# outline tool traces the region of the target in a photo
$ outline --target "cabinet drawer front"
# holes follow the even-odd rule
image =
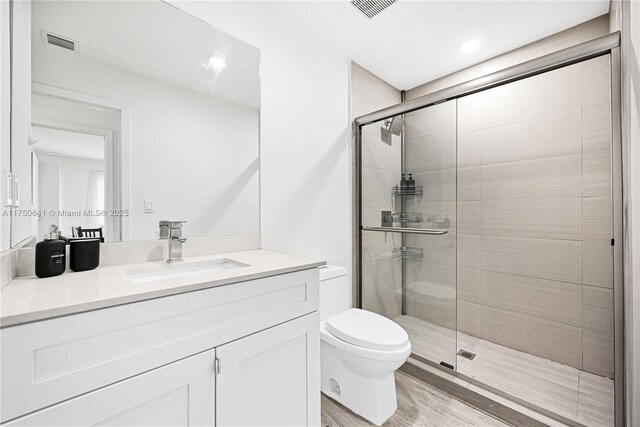
[[[4,421],[109,384],[278,324],[318,309],[318,272],[316,268],[302,271],[181,294],[8,328],[0,330],[1,346],[1,414]]]

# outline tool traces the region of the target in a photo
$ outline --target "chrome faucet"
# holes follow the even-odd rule
[[[186,242],[186,238],[182,237],[182,224],[186,223],[186,221],[171,221],[163,220],[159,222],[160,231],[159,236],[160,239],[168,239],[168,257],[167,262],[169,263],[182,261],[182,244]]]

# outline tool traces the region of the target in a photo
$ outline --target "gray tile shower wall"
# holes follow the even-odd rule
[[[458,329],[468,334],[604,376],[613,376],[613,315],[611,226],[611,158],[609,74],[609,57],[605,56],[460,99],[458,103],[458,217],[460,222],[458,240]]]

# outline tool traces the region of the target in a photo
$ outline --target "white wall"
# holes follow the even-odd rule
[[[4,183],[5,175],[10,172],[10,146],[9,142],[10,136],[10,35],[9,28],[10,14],[9,2],[3,0],[0,4],[0,171]],[[6,215],[0,215],[0,252],[10,248],[10,216]],[[0,198],[2,201],[2,212],[8,212],[4,206],[4,202],[8,196],[6,186],[2,185],[0,188]]]
[[[34,50],[33,81],[120,102],[128,106],[130,113],[130,235],[128,240],[143,240],[157,238],[159,220],[186,219],[185,232],[186,237],[259,233],[259,176],[258,111],[253,109],[94,62],[72,54],[36,44]],[[145,199],[154,200],[155,213],[143,213]]]
[[[275,15],[257,2],[193,2],[173,1],[176,6],[261,49],[261,210],[263,247],[307,256],[346,266],[350,271],[351,259],[351,224],[350,163],[349,144],[351,132],[349,116],[349,61],[289,22]]]

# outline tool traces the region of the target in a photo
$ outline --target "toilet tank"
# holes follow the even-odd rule
[[[341,266],[327,265],[319,268],[319,308],[321,321],[351,308],[351,298],[352,292],[351,285],[348,280],[346,268]]]

